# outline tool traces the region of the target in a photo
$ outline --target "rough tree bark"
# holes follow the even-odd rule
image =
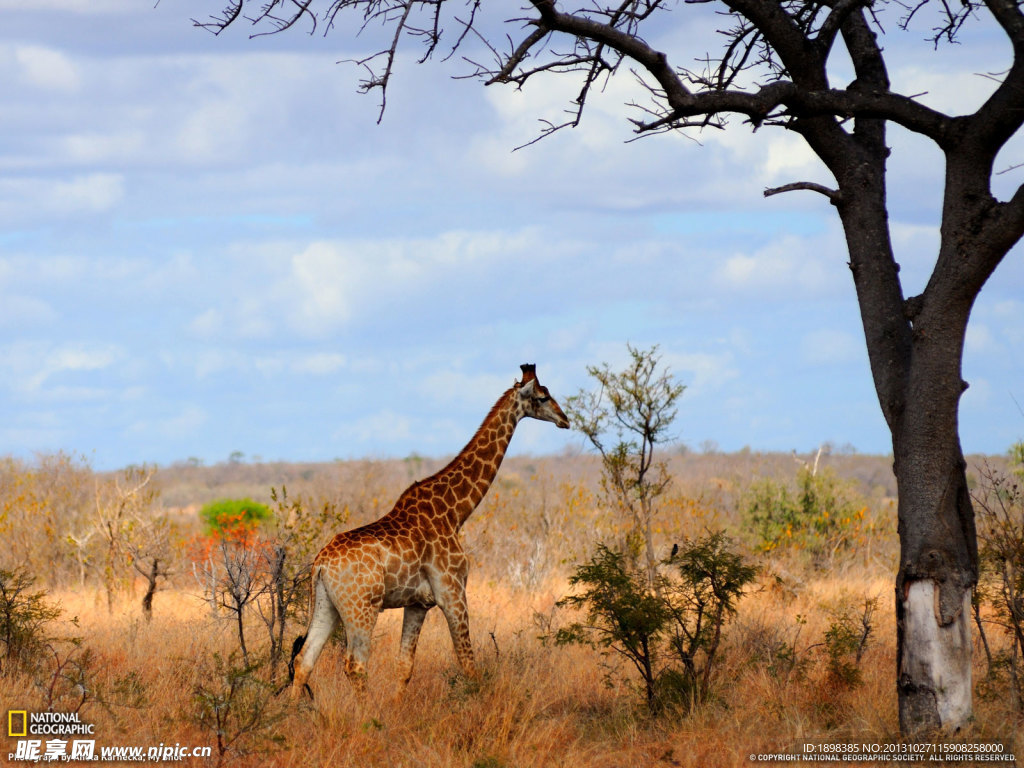
[[[725,126],[725,115],[739,115],[755,127],[779,127],[800,134],[831,173],[837,186],[800,181],[764,193],[808,190],[823,194],[836,208],[844,228],[876,393],[891,434],[899,496],[900,563],[895,585],[898,626],[898,690],[901,728],[906,735],[961,727],[971,715],[971,652],[968,608],[978,569],[973,516],[958,428],[958,404],[964,388],[961,361],[968,318],[977,295],[997,265],[1024,232],[1024,190],[1001,202],[990,191],[995,157],[1024,120],[1024,15],[1015,0],[962,0],[958,3],[889,3],[885,0],[689,0],[677,13],[697,13],[710,4],[730,19],[721,54],[700,59],[701,51],[678,51],[676,61],[705,61],[700,71],[688,70],[648,44],[642,31],[654,30],[669,3],[658,0],[624,0],[608,7],[595,2],[567,11],[553,0],[531,0],[526,11],[508,5],[518,38],[485,46],[494,63],[476,64],[472,73],[486,82],[519,86],[536,75],[576,73],[582,86],[564,123],[548,123],[544,134],[579,124],[592,87],[626,62],[645,79],[652,101],[633,122],[638,133]],[[933,42],[953,41],[964,23],[987,13],[1012,43],[1012,60],[983,105],[972,114],[948,116],[891,89],[879,35],[878,12],[894,7],[905,29],[915,17],[933,11]],[[425,44],[424,60],[436,50],[446,22],[457,30],[454,48],[494,32],[480,0],[301,0],[231,0],[221,16],[198,24],[218,33],[242,18],[270,32],[305,22],[333,27],[346,10],[391,27],[390,46],[359,63],[369,72],[360,89],[386,92],[399,43],[410,36]],[[886,195],[887,125],[891,121],[932,140],[946,156],[946,170],[940,246],[933,273],[922,295],[905,297],[890,236]],[[829,69],[839,50],[850,57],[857,77],[844,88],[833,87]]]

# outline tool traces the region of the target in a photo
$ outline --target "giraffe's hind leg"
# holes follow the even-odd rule
[[[367,668],[371,647],[372,634],[380,611],[380,600],[371,598],[361,600],[352,600],[342,607],[342,620],[346,630],[347,644],[345,655],[345,672],[359,698],[365,697],[367,690]]]
[[[327,640],[337,625],[339,619],[339,615],[321,580],[317,578],[314,585],[313,604],[310,620],[305,639],[301,646],[298,662],[295,666],[294,677],[291,693],[293,699],[299,698],[311,672]]]
[[[429,607],[420,605],[409,605],[404,608],[403,621],[399,658],[399,666],[402,672],[403,685],[407,685],[412,675],[415,654],[419,635]]]

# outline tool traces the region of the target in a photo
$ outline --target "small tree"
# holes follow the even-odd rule
[[[22,568],[11,570],[0,570],[0,675],[9,675],[16,670],[31,671],[47,653],[52,639],[47,626],[60,615],[61,611],[46,601],[46,591],[34,591],[35,579]]]
[[[586,612],[587,624],[577,622],[556,631],[556,644],[578,643],[602,648],[620,655],[634,666],[641,678],[648,707],[653,714],[658,710],[656,686],[657,676],[656,657],[657,647],[666,630],[669,614],[664,600],[648,590],[644,577],[637,573],[622,554],[600,544],[590,561],[579,566],[569,580],[570,586],[583,589],[558,601],[557,606],[570,606]]]
[[[108,611],[112,611],[115,591],[126,580],[125,571],[131,560],[128,544],[129,532],[135,521],[148,515],[160,493],[152,482],[156,469],[142,465],[125,468],[122,476],[103,483],[96,481],[94,529],[98,534],[102,543],[102,553],[100,557],[100,577],[106,594]]]
[[[216,616],[223,610],[234,623],[244,663],[248,665],[251,657],[246,631],[246,619],[256,613],[266,627],[269,644],[269,673],[275,675],[284,654],[286,628],[289,620],[301,614],[306,602],[311,561],[321,545],[325,530],[335,530],[348,521],[348,508],[339,509],[332,500],[318,501],[304,497],[290,498],[285,487],[271,490],[275,511],[247,500],[211,505],[204,519],[212,522],[209,535],[196,538],[192,544],[193,572]],[[253,520],[268,521],[258,527]],[[253,515],[252,509],[265,508]]]
[[[569,582],[580,590],[556,603],[585,611],[586,622],[575,622],[556,631],[556,643],[582,643],[626,658],[639,674],[650,713],[656,714],[672,701],[681,701],[690,707],[705,701],[709,692],[725,624],[735,614],[737,601],[758,571],[732,550],[730,541],[718,531],[678,547],[664,564],[670,567],[667,574],[659,576],[659,590],[649,590],[644,572],[631,565],[627,557],[601,544],[590,561],[577,567]]]
[[[1012,445],[1009,451],[1011,465],[1011,473],[1024,481],[1024,441],[1018,441]]]
[[[234,532],[238,529],[254,529],[273,520],[273,516],[268,506],[248,498],[242,499],[219,499],[208,503],[201,508],[199,514],[208,535],[223,537]]]
[[[665,563],[676,572],[664,580],[663,591],[671,620],[669,637],[670,645],[683,668],[683,681],[691,703],[704,701],[708,695],[715,661],[718,655],[724,625],[736,612],[736,601],[757,576],[757,567],[748,564],[740,554],[734,551],[732,542],[721,531],[708,534],[679,549]]]
[[[686,388],[676,382],[668,369],[659,367],[661,359],[656,345],[648,350],[640,350],[627,343],[630,362],[621,372],[613,372],[607,364],[588,367],[588,373],[599,385],[595,391],[582,391],[567,400],[566,412],[575,428],[583,433],[602,457],[602,487],[608,500],[629,515],[632,525],[627,543],[629,552],[635,557],[644,551],[648,586],[656,587],[658,559],[655,554],[652,525],[657,500],[667,489],[671,480],[663,461],[655,459],[655,445],[668,440],[670,427],[676,415],[676,402]]]
[[[245,664],[249,665],[249,657],[245,639],[245,629],[244,620],[247,609],[255,602],[263,590],[263,583],[261,571],[267,557],[265,553],[266,544],[249,537],[232,539],[222,538],[217,546],[222,568],[222,575],[218,583],[218,597],[219,605],[227,610],[235,622],[239,644]]]
[[[126,546],[132,566],[146,581],[146,589],[142,598],[141,607],[146,621],[151,621],[153,600],[161,579],[167,579],[174,572],[171,567],[175,552],[176,534],[168,517],[162,514],[156,516],[148,515],[137,517],[129,530]]]

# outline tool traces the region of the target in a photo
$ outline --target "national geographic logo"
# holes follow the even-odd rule
[[[23,737],[27,735],[28,723],[28,715],[27,711],[8,710],[8,737]]]
[[[94,735],[94,725],[90,723],[81,723],[77,712],[62,713],[58,712],[36,712],[30,713],[26,711],[8,710],[8,737]]]

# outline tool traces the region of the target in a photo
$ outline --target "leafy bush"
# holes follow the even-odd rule
[[[1024,478],[1024,441],[1018,441],[1012,445],[1009,451],[1011,466],[1011,473],[1020,478]]]
[[[987,688],[1004,690],[1008,682],[1012,702],[1018,712],[1024,711],[1024,581],[1024,487],[1016,478],[1024,475],[1024,444],[1018,442],[1011,450],[1012,474],[1008,476],[986,468],[982,473],[980,488],[974,495],[980,566],[979,580],[974,599],[974,614],[988,665]],[[985,630],[986,623],[999,629],[1007,641],[993,648]],[[982,616],[981,606],[987,606],[991,611],[987,617]]]
[[[226,658],[214,652],[211,661],[201,660],[199,682],[193,687],[191,717],[203,729],[216,736],[217,765],[221,765],[230,752],[240,756],[273,751],[285,742],[283,735],[277,732],[276,726],[290,713],[290,705],[286,699],[274,696],[274,687],[264,676],[262,663],[239,662],[233,653]]]
[[[582,591],[558,601],[558,606],[569,606],[586,611],[587,624],[577,622],[557,630],[556,644],[579,643],[614,651],[629,660],[641,676],[647,703],[652,712],[657,711],[656,680],[656,648],[667,628],[669,617],[668,605],[660,596],[647,592],[645,575],[629,565],[629,560],[621,553],[599,544],[596,552],[589,562],[579,565],[568,581],[572,587],[583,587]]]
[[[669,642],[676,658],[682,664],[684,689],[691,703],[704,701],[709,693],[711,677],[725,623],[736,613],[736,601],[757,576],[757,568],[746,563],[743,557],[731,549],[731,541],[721,532],[710,533],[680,549],[666,563],[679,574],[664,578],[662,589],[671,620]]]
[[[847,481],[841,480],[830,467],[818,472],[807,465],[798,470],[795,489],[789,485],[769,478],[764,478],[752,484],[742,503],[742,513],[746,522],[754,532],[759,546],[765,551],[786,547],[807,550],[817,556],[831,556],[838,550],[849,546],[859,533],[870,525],[865,519],[867,506]]]
[[[35,579],[23,569],[19,568],[12,571],[0,570],[0,674],[8,675],[16,671],[29,671],[34,669],[41,658],[45,656],[53,639],[49,633],[48,625],[60,615],[60,609],[48,603],[46,591],[33,591]]]
[[[273,516],[268,506],[248,498],[242,499],[221,499],[208,503],[200,509],[199,516],[204,524],[206,533],[221,538],[236,538],[240,533],[249,532],[264,524],[272,521]]]
[[[672,556],[660,564],[668,570],[658,574],[655,590],[648,589],[646,573],[632,565],[628,557],[601,544],[589,562],[579,565],[569,582],[582,590],[556,603],[586,611],[586,622],[577,622],[557,630],[556,643],[579,643],[602,648],[606,654],[616,653],[627,659],[640,675],[648,709],[655,715],[671,703],[691,707],[707,699],[725,624],[735,613],[736,602],[758,572],[733,550],[729,538],[717,531],[675,549]]]
[[[873,620],[878,602],[877,598],[866,598],[859,611],[850,605],[839,606],[832,613],[832,620],[824,636],[824,645],[827,658],[826,674],[829,681],[835,685],[851,687],[861,684],[860,663],[874,629]]]

